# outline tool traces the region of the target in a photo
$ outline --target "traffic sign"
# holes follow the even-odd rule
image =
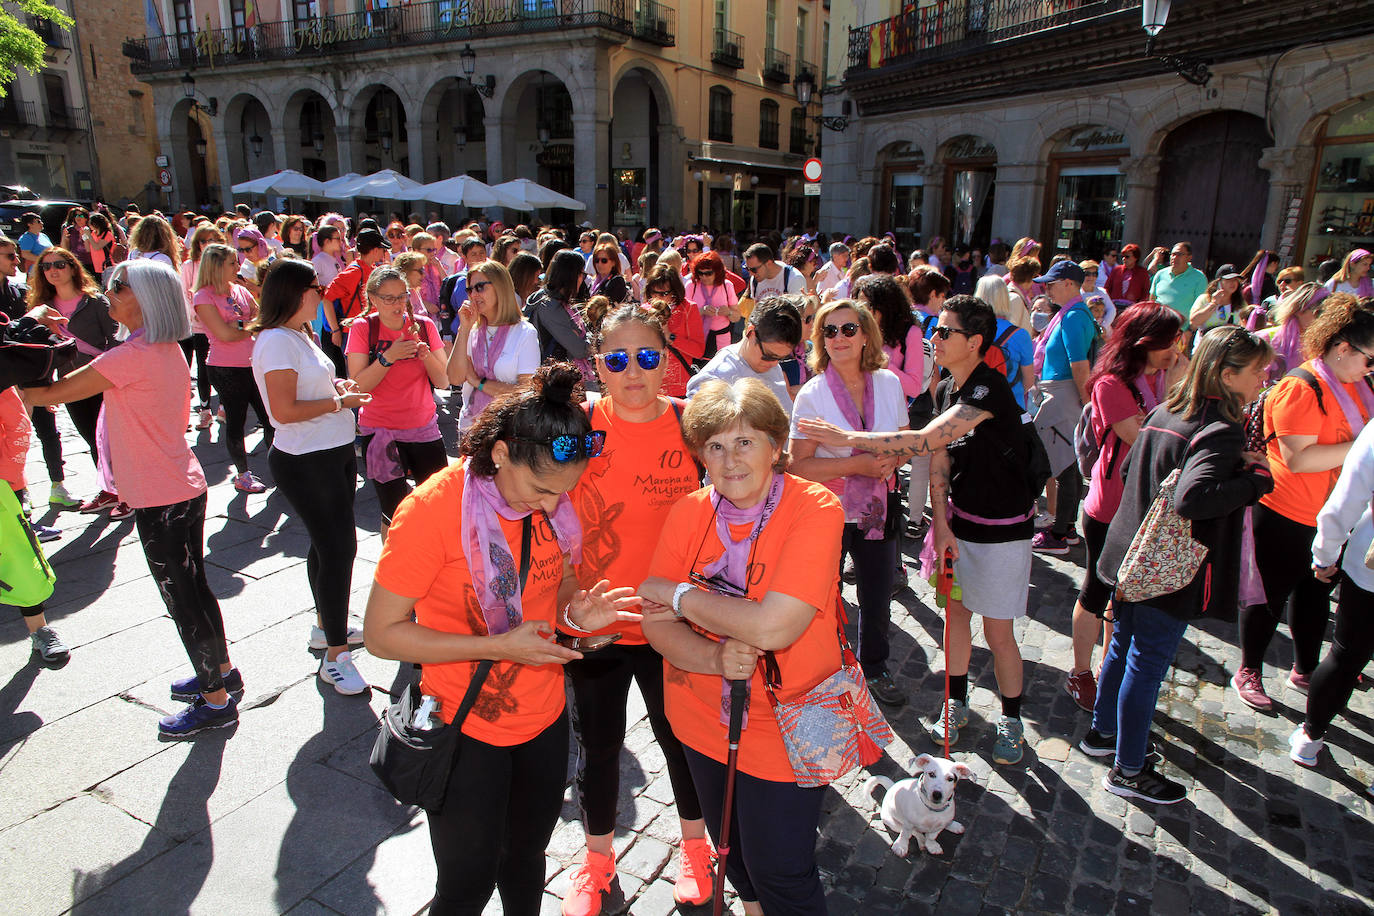
[[[160,185],[167,186],[172,183],[172,176],[170,170],[166,167],[158,169],[158,178]]]
[[[821,184],[818,182],[809,182],[803,186],[803,196],[821,196]]]
[[[820,182],[822,175],[822,164],[820,158],[808,158],[804,164],[803,169],[804,177],[809,182]]]

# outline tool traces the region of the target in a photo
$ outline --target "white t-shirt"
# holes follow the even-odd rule
[[[764,384],[776,395],[784,410],[790,414],[793,406],[786,379],[778,365],[774,363],[763,373],[756,372],[738,353],[744,344],[739,342],[720,349],[704,367],[687,382],[686,395],[689,400],[706,381],[721,380],[731,383],[743,378],[755,378]]]
[[[756,273],[750,285],[753,298],[759,303],[770,296],[792,292],[802,292],[805,287],[805,281],[801,274],[794,269],[777,261],[772,261],[773,265],[779,269],[777,273],[772,279],[765,279]]]
[[[279,370],[291,370],[297,373],[296,398],[300,401],[330,399],[336,394],[334,365],[326,355],[300,332],[283,328],[271,328],[257,335],[252,354],[252,369],[255,381],[276,431],[274,447],[288,454],[299,455],[326,450],[351,443],[355,436],[355,420],[353,412],[349,410],[327,413],[309,420],[285,423],[273,415],[265,381],[266,373]]]
[[[337,275],[340,269],[337,259],[332,255],[321,250],[312,257],[312,263],[316,271],[318,284],[326,289]]]
[[[826,262],[816,273],[816,292],[819,294],[836,287],[845,279],[848,269],[840,267],[832,260]]]
[[[520,375],[533,374],[540,366],[540,354],[537,330],[528,320],[522,320],[517,324],[512,326],[502,350],[497,359],[490,378],[504,383],[515,384]],[[463,389],[463,405],[459,420],[459,430],[466,430],[476,418],[470,411],[470,406],[475,388],[464,382]],[[478,333],[487,333],[489,347],[497,332],[498,328],[474,328],[468,339],[467,354],[472,360]]]
[[[790,437],[794,439],[808,438],[799,432],[798,423],[802,418],[819,418],[846,430],[855,429],[845,418],[833,396],[823,374],[808,380],[798,392],[792,412]],[[876,431],[895,431],[908,425],[908,411],[900,380],[888,369],[879,369],[874,374],[874,422],[870,425]],[[833,449],[819,444],[815,455],[824,458],[847,458],[855,454],[855,450],[848,448]],[[847,518],[846,522],[855,522],[858,518]]]

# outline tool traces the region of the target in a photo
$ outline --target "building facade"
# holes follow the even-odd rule
[[[97,180],[89,113],[76,36],[44,20],[30,20],[26,22],[45,41],[44,66],[37,74],[20,68],[0,104],[0,164],[4,165],[5,182],[25,185],[44,197],[88,199],[94,194]],[[55,6],[72,13],[70,0],[55,0]]]
[[[821,0],[691,0],[674,6],[645,0],[428,0],[388,5],[375,0],[151,0],[149,21],[123,45],[134,73],[152,87],[160,152],[169,158],[175,205],[228,204],[233,184],[289,167],[322,179],[390,167],[423,183],[466,173],[490,183],[526,177],[585,202],[592,223],[632,230],[651,225],[682,228],[697,223],[746,231],[780,227],[806,219],[800,166],[817,141],[793,95],[792,81],[801,66],[819,72],[828,8]],[[199,139],[222,179],[211,188],[198,161]]]
[[[1237,5],[1207,0],[1177,6],[1149,49],[1139,1],[1079,0],[1041,4],[996,0],[950,0],[884,11],[885,17],[851,27],[841,88],[826,94],[826,114],[853,107],[850,128],[828,142],[821,224],[829,231],[894,231],[907,249],[927,246],[935,236],[986,246],[992,238],[1036,237],[1052,252],[1094,257],[1125,242],[1167,245],[1183,239],[1194,243],[1194,264],[1246,263],[1259,247],[1277,250],[1285,260],[1310,264],[1374,242],[1374,66],[1367,50],[1374,23],[1354,0],[1295,5],[1269,0]]]

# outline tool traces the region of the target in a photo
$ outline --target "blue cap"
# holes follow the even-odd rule
[[[1085,273],[1078,264],[1070,260],[1063,260],[1054,263],[1044,275],[1034,278],[1034,282],[1047,283],[1059,280],[1072,280],[1080,284],[1085,280]]]

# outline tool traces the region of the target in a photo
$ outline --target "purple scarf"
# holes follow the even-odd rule
[[[1052,316],[1045,329],[1036,341],[1033,359],[1035,374],[1037,378],[1042,377],[1046,352],[1050,338],[1065,314],[1073,308],[1082,303],[1082,299],[1077,299],[1062,307]]]
[[[886,501],[887,481],[860,475],[851,475],[844,478],[844,486],[840,494],[847,519],[857,517],[857,523],[866,540],[879,540],[883,538],[886,516]],[[837,371],[828,368],[823,374],[827,385],[846,422],[856,431],[872,431],[874,422],[875,402],[873,375],[869,372],[864,373],[863,419],[859,416],[859,411]]]
[[[531,513],[514,510],[500,494],[492,478],[474,475],[465,465],[461,523],[462,546],[469,566],[472,583],[482,609],[488,635],[503,634],[523,622],[518,561],[511,555],[499,519],[511,521],[521,520]],[[569,496],[562,494],[551,522],[561,551],[575,564],[581,562],[582,530]]]
[[[1250,295],[1248,300],[1253,304],[1259,305],[1263,298],[1264,282],[1269,259],[1267,254],[1263,254],[1259,258],[1250,279],[1249,288]]]
[[[503,325],[497,328],[494,338],[489,345],[486,327],[480,326],[476,329],[477,337],[473,347],[473,366],[479,378],[492,378],[495,374],[495,366],[502,353],[512,325]],[[474,389],[471,396],[470,407],[470,416],[475,419],[494,399],[483,391]]]
[[[1370,416],[1374,418],[1374,394],[1366,384],[1356,383],[1356,389],[1361,403],[1357,405],[1347,389],[1335,376],[1322,357],[1312,360],[1314,373],[1332,392],[1345,417],[1351,428],[1353,436],[1358,436]]]
[[[408,429],[397,429],[359,425],[359,432],[365,436],[372,436],[365,454],[365,467],[368,478],[381,484],[404,477],[405,471],[401,463],[398,443],[417,443],[441,441],[442,435],[438,427],[436,414],[425,426]]]
[[[783,487],[783,474],[775,472],[766,497],[753,507],[742,509],[712,490],[714,508],[716,533],[724,548],[723,555],[703,568],[704,576],[711,577],[722,574],[726,580],[746,590],[749,582],[749,559],[752,548],[779,503]],[[731,680],[722,677],[721,722],[728,726],[730,721],[730,704]],[[754,526],[748,535],[736,541],[730,527],[753,522]],[[750,684],[746,681],[742,727],[747,727]]]
[[[1270,338],[1277,357],[1283,364],[1276,369],[1271,367],[1270,378],[1275,381],[1291,369],[1303,364],[1302,330],[1295,312]],[[1316,309],[1325,298],[1331,294],[1325,286],[1318,286],[1308,303],[1300,311],[1310,311]]]

